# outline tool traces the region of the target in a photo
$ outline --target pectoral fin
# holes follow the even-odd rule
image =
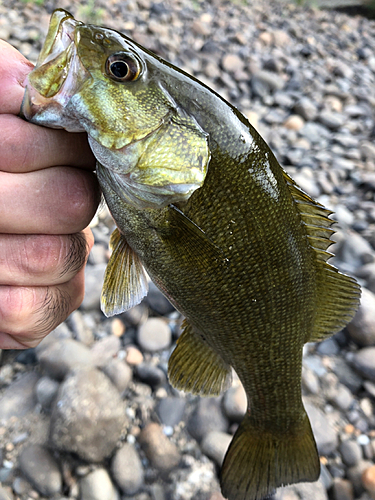
[[[183,324],[184,330],[177,342],[177,346],[170,357],[168,368],[168,376],[172,385],[177,389],[196,394],[207,396],[215,396],[228,389],[231,383],[231,368],[198,334],[194,332],[190,324],[185,320]]]
[[[110,247],[113,251],[106,269],[103,287],[101,297],[101,308],[104,314],[108,317],[122,312],[131,308],[138,304],[147,293],[148,289],[147,275],[139,258],[130,247],[117,228],[112,234],[110,240]]]

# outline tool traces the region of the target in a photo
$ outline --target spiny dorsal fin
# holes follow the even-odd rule
[[[331,237],[334,232],[331,226],[336,222],[328,217],[333,213],[316,202],[300,189],[284,171],[285,180],[295,202],[305,229],[308,241],[315,254],[317,270],[317,313],[312,334],[306,341],[318,341],[337,333],[350,322],[359,306],[360,294],[360,287],[355,279],[341,273],[326,261],[333,255],[327,250],[332,243]]]
[[[177,342],[177,346],[171,355],[168,366],[168,376],[171,383],[175,388],[183,391],[206,396],[217,396],[223,391],[229,388],[231,384],[231,368],[198,334],[194,333],[193,329],[185,318],[183,325],[184,330]]]
[[[147,275],[139,258],[130,247],[117,228],[112,233],[110,240],[110,247],[113,251],[106,269],[101,297],[101,308],[104,314],[108,317],[122,312],[131,308],[138,304],[147,293],[148,289]]]

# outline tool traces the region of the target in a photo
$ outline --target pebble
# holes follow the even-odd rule
[[[338,442],[338,438],[335,429],[331,426],[323,412],[314,406],[308,403],[309,404],[305,404],[305,408],[309,417],[319,453],[322,455],[328,455],[334,451],[337,447]]]
[[[52,496],[61,492],[62,486],[62,478],[59,466],[50,452],[44,447],[36,444],[25,447],[20,454],[19,461],[20,468],[25,476],[41,495]]]
[[[95,368],[81,368],[70,374],[61,385],[60,389],[52,410],[50,436],[51,442],[57,450],[77,453],[82,459],[94,462],[100,462],[111,454],[121,434],[122,429],[125,423],[125,408],[118,391],[106,376]]]
[[[50,410],[52,404],[58,392],[59,387],[59,383],[55,380],[54,380],[47,376],[43,376],[45,377],[41,377],[36,386],[36,395],[38,402],[43,408],[45,410]]]
[[[308,121],[312,121],[316,118],[318,111],[316,104],[310,99],[306,97],[302,97],[294,106],[293,110],[305,120]]]
[[[171,330],[168,324],[160,318],[150,318],[143,324],[139,326],[137,336],[137,342],[142,349],[149,352],[156,352],[167,348],[171,345],[172,337]]]
[[[352,484],[346,479],[339,478],[335,478],[333,484],[332,488],[332,492],[333,500],[354,500],[354,493]]]
[[[149,282],[149,289],[148,294],[146,298],[146,301],[150,308],[158,314],[163,316],[167,315],[171,313],[175,310],[171,303],[168,300],[156,286],[153,282]]]
[[[363,472],[362,477],[362,481],[363,485],[373,498],[375,498],[375,465],[372,465]]]
[[[347,331],[349,332],[350,336],[354,342],[361,347],[370,346],[375,346],[375,294],[364,287],[362,287],[362,292],[360,306],[355,316],[351,322],[347,327]]]
[[[124,443],[122,447],[117,450],[111,462],[111,472],[116,483],[125,495],[133,495],[137,493],[143,484],[144,479],[144,475],[142,463],[138,453],[134,445],[129,443]]]
[[[360,462],[354,466],[347,469],[347,476],[353,486],[355,496],[358,497],[364,492],[364,488],[362,480],[362,476],[365,470],[366,470],[374,465],[373,463],[367,460],[360,460]]]
[[[116,358],[109,361],[102,367],[102,371],[106,374],[117,389],[122,394],[127,388],[132,379],[133,373],[131,368],[126,362]]]
[[[81,309],[85,311],[98,310],[100,306],[100,297],[104,279],[104,275],[106,267],[106,264],[98,264],[96,265],[87,265],[85,269],[85,295],[83,301],[81,305]]]
[[[213,460],[221,468],[225,455],[233,436],[229,434],[223,432],[217,431],[212,431],[206,435],[203,439],[201,443],[201,448],[203,453]]]
[[[102,367],[105,365],[113,358],[117,355],[121,347],[121,341],[117,336],[113,335],[108,336],[103,338],[96,342],[91,349],[91,353],[92,359],[93,364],[98,367]]]
[[[168,473],[178,465],[181,459],[180,452],[174,443],[168,439],[163,432],[162,427],[156,423],[148,423],[141,432],[139,437],[139,441],[144,451],[152,466],[154,467],[163,473]]]
[[[363,376],[371,381],[375,381],[375,347],[365,347],[356,352],[353,356],[352,362],[355,369]]]
[[[349,467],[355,466],[359,463],[362,458],[362,451],[360,445],[355,441],[347,439],[349,440],[345,440],[340,444],[339,449],[343,462]]]
[[[119,500],[119,496],[106,469],[102,468],[98,468],[82,478],[79,482],[80,496],[80,500]]]
[[[221,410],[221,398],[200,398],[195,409],[188,420],[187,428],[189,432],[197,441],[201,441],[209,432],[216,431],[227,432],[229,425],[229,423]]]
[[[292,130],[298,131],[302,129],[305,123],[305,122],[301,116],[297,115],[291,115],[285,121],[283,125],[286,128]]]
[[[51,378],[58,380],[63,380],[71,370],[79,366],[93,366],[93,358],[90,349],[83,344],[73,339],[64,339],[60,341],[52,343],[44,349],[38,354],[39,361],[42,367]]]
[[[11,492],[1,486],[0,487],[0,500],[13,500],[13,496]]]
[[[133,346],[128,346],[126,350],[126,361],[128,365],[133,366],[140,365],[138,364],[142,363],[144,358],[143,355],[139,349]]]
[[[39,379],[39,375],[34,372],[28,372],[20,377],[19,379],[12,382],[4,391],[0,399],[0,420],[7,420],[16,415],[19,418],[23,417],[35,408],[37,401],[35,394],[35,389]]]
[[[223,400],[223,406],[225,414],[229,420],[240,423],[244,416],[247,409],[247,400],[246,393],[241,383],[239,385],[231,387],[225,394]]]
[[[150,386],[154,389],[166,383],[167,379],[165,374],[163,370],[158,367],[151,364],[143,362],[136,366],[135,372],[139,379]]]
[[[344,412],[349,409],[352,404],[354,400],[353,396],[351,392],[347,387],[342,384],[338,384],[335,389],[333,395],[330,399],[330,401],[333,405],[339,409]]]
[[[186,406],[186,402],[185,398],[175,397],[166,397],[161,399],[157,405],[156,411],[159,418],[162,424],[166,426],[175,427],[183,419]]]

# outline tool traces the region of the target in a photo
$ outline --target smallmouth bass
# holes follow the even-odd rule
[[[107,203],[118,227],[111,236],[112,255],[107,267],[102,296],[102,310],[107,315],[116,314],[137,304],[147,292],[146,271],[159,288],[185,317],[183,332],[169,361],[169,379],[176,388],[202,395],[216,395],[230,386],[232,366],[243,383],[248,399],[248,410],[229,447],[222,467],[221,482],[223,495],[230,500],[259,500],[284,484],[316,480],[321,469],[310,424],[301,400],[302,350],[304,343],[324,339],[342,329],[353,317],[359,302],[360,288],[354,279],[342,274],[329,264],[332,227],[331,212],[305,194],[283,170],[262,138],[236,109],[203,84],[116,31],[79,22],[63,9],[53,12],[48,34],[35,68],[29,75],[22,111],[25,118],[37,124],[75,132],[86,131],[97,161],[97,175]]]

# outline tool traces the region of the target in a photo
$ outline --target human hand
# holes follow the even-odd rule
[[[84,292],[84,266],[93,243],[93,234],[87,226],[94,215],[100,199],[100,191],[96,177],[92,171],[95,167],[95,160],[88,145],[86,134],[70,134],[61,130],[52,130],[28,123],[18,117],[24,92],[22,83],[33,67],[18,51],[0,39],[0,280],[0,349],[22,349],[36,346],[43,338],[82,303]]]

